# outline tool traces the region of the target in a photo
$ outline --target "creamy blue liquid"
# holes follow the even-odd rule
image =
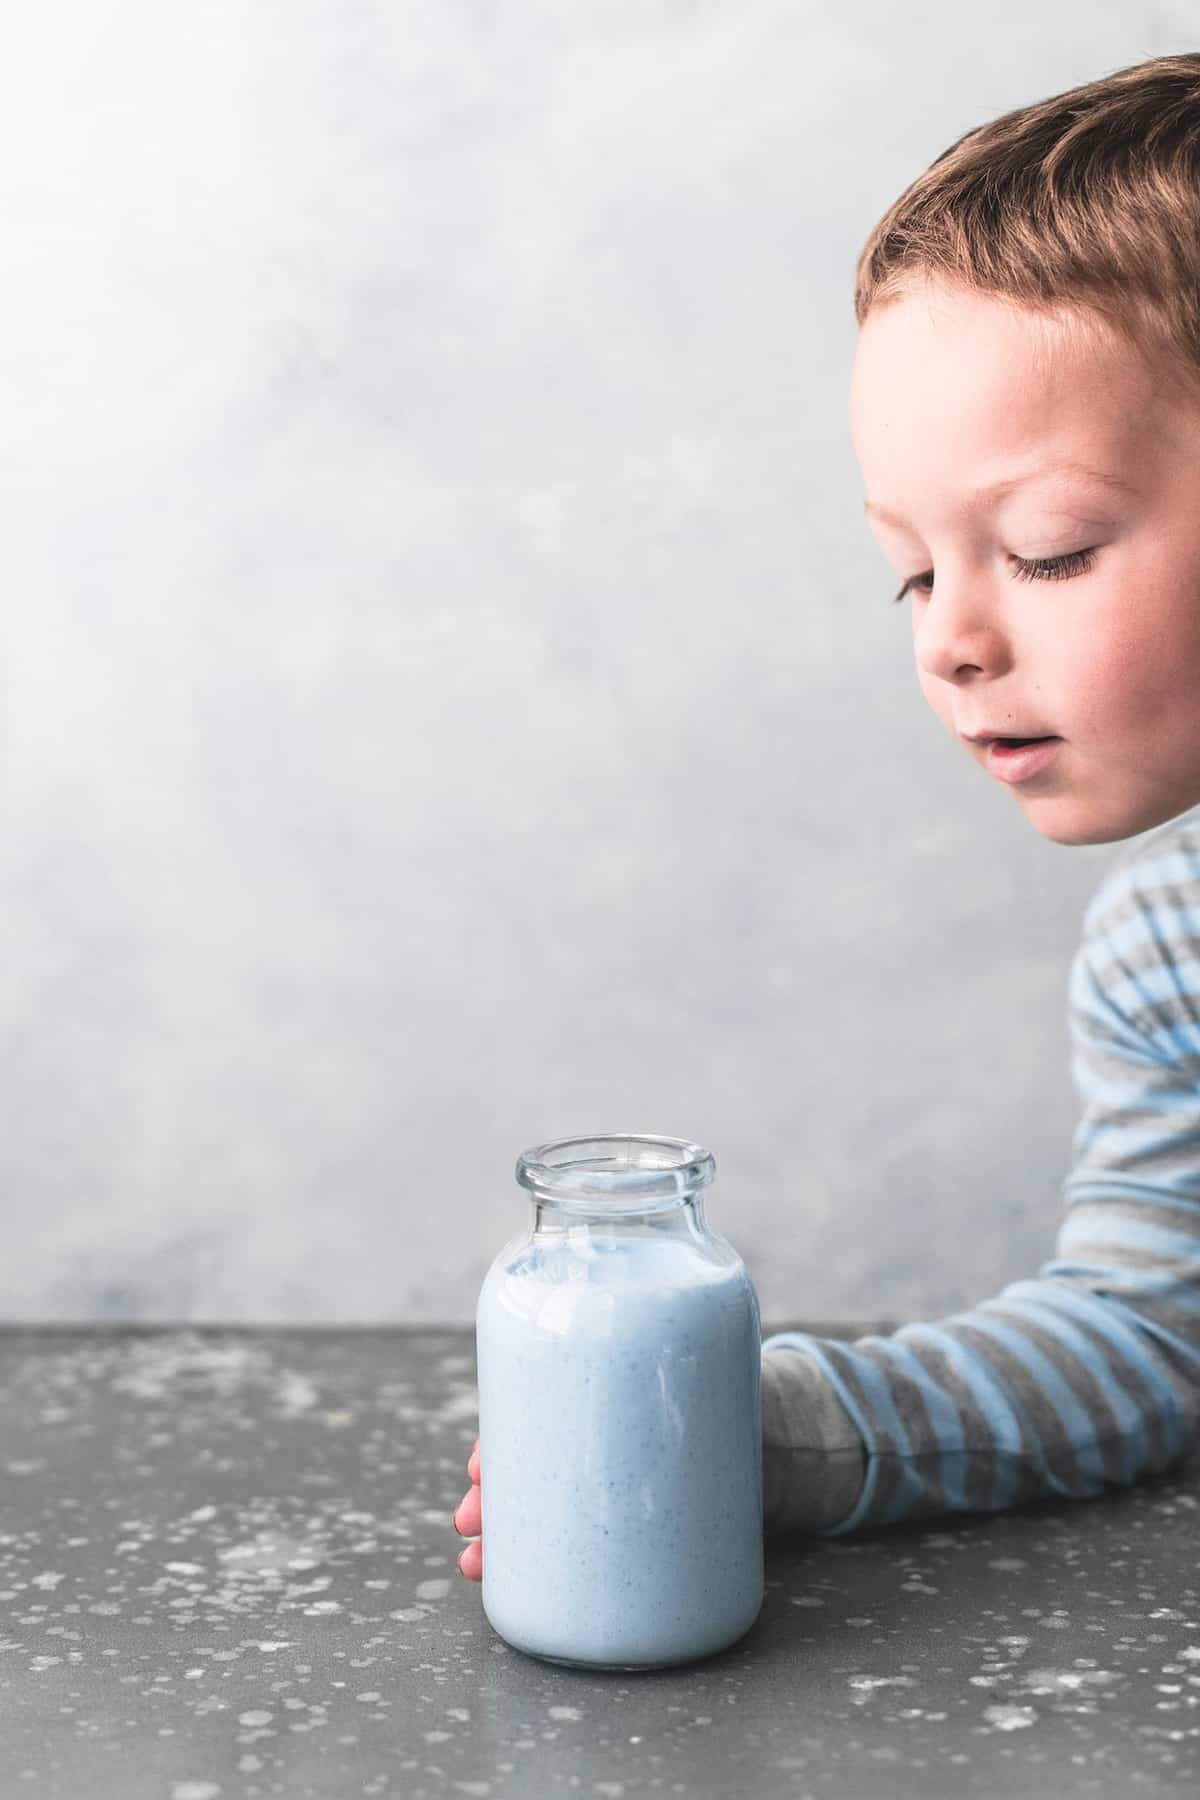
[[[687,1661],[724,1647],[749,1630],[761,1607],[763,1586],[760,1318],[756,1294],[744,1268],[721,1238],[707,1250],[687,1235],[599,1235],[574,1231],[572,1244],[532,1241],[501,1253],[485,1277],[476,1311],[484,1549],[483,1606],[490,1624],[507,1641],[536,1655],[620,1667]]]

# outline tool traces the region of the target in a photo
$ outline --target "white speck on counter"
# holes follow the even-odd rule
[[[1010,1731],[1029,1727],[1036,1723],[1038,1715],[1034,1707],[1006,1704],[996,1704],[984,1709],[984,1718],[997,1730]]]
[[[1043,1695],[1051,1695],[1059,1693],[1077,1693],[1085,1689],[1109,1686],[1118,1680],[1118,1676],[1108,1671],[1097,1669],[1058,1670],[1050,1668],[1029,1670],[1020,1680],[1021,1690]]]
[[[548,1710],[548,1716],[555,1719],[577,1721],[583,1717],[582,1709],[569,1705],[551,1705]]]
[[[416,1597],[420,1600],[430,1601],[445,1598],[451,1589],[449,1579],[439,1578],[424,1581],[419,1584],[416,1590]]]
[[[476,1422],[478,1415],[478,1391],[472,1388],[450,1397],[441,1407],[427,1409],[424,1415],[429,1423],[439,1425],[452,1424],[462,1420]]]
[[[209,1781],[189,1779],[173,1782],[171,1792],[171,1800],[216,1800],[222,1791],[220,1785]]]
[[[221,1398],[231,1398],[270,1362],[262,1349],[248,1345],[208,1343],[191,1332],[133,1343],[126,1348],[123,1368],[112,1377],[112,1389],[151,1401],[171,1400],[186,1381],[209,1380],[213,1394]]]
[[[270,1724],[274,1716],[272,1712],[265,1710],[258,1709],[247,1711],[238,1715],[238,1721],[242,1726],[254,1728],[266,1726]]]
[[[305,1375],[289,1370],[284,1370],[278,1375],[276,1389],[276,1403],[282,1415],[286,1418],[298,1417],[319,1403],[319,1394],[313,1382]]]

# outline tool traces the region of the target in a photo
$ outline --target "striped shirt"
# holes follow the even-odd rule
[[[968,1312],[846,1342],[785,1330],[763,1340],[764,1521],[767,1532],[801,1528],[825,1537],[948,1511],[992,1511],[1047,1497],[1086,1498],[1167,1468],[1200,1446],[1200,806],[1139,838],[1105,873],[1087,906],[1067,988],[1072,1077],[1081,1106],[1054,1253],[1033,1279],[1017,1280]]]

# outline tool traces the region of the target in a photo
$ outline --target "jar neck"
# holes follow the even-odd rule
[[[599,1201],[586,1209],[578,1206],[567,1208],[536,1194],[532,1196],[532,1234],[536,1237],[570,1237],[574,1234],[605,1237],[639,1235],[696,1237],[707,1233],[702,1195],[697,1194],[654,1207],[646,1206],[612,1210]]]

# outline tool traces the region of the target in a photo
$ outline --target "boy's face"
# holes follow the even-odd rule
[[[924,282],[869,314],[859,333],[851,385],[850,426],[869,505],[897,515],[897,523],[869,511],[870,524],[900,579],[925,576],[907,595],[920,686],[936,715],[982,769],[995,769],[993,753],[959,733],[1060,737],[1045,767],[1010,788],[1032,824],[1046,838],[1066,845],[1104,843],[1138,834],[1200,802],[1200,408],[1166,372],[1153,372],[1103,326],[1061,315],[1049,320],[995,300]],[[1017,559],[1042,560],[1093,551],[1090,569],[1059,578],[1017,578]],[[1084,464],[1126,484],[1131,491],[1048,470],[1060,461]],[[1017,475],[1041,477],[969,507],[972,490]]]

